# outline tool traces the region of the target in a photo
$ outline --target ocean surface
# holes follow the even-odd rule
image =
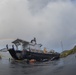
[[[53,61],[43,62],[29,63],[29,64],[25,62],[20,61],[16,62],[18,61],[15,61],[7,59],[4,58],[0,59],[0,75],[76,75],[76,54],[73,54],[69,56],[68,57]]]

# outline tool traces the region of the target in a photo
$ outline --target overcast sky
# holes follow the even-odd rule
[[[36,37],[38,43],[40,43],[49,50],[53,49],[58,52],[60,52],[62,51],[61,44],[61,40],[63,44],[63,49],[65,50],[73,48],[73,47],[76,43],[76,0],[0,0],[0,46],[2,46],[9,42],[9,43],[13,40],[17,38],[23,39],[27,41],[29,41],[35,37]]]

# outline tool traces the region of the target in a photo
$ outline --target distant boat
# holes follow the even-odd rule
[[[8,49],[8,50],[11,56],[16,60],[20,60],[29,59],[27,60],[36,59],[34,60],[38,61],[50,60],[53,59],[51,60],[58,59],[60,58],[60,54],[58,53],[46,53],[42,50],[40,50],[40,49],[42,45],[41,44],[37,44],[36,42],[36,38],[35,37],[32,41],[31,39],[31,42],[24,41],[20,39],[17,39],[11,43],[15,43],[14,44],[13,46],[12,44],[12,48]],[[16,50],[14,46],[14,45],[16,46]],[[22,48],[21,50],[19,49]],[[7,47],[8,48],[8,44]]]

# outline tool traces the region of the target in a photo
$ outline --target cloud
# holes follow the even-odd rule
[[[75,36],[76,32],[76,20],[75,22],[76,18],[76,4],[74,3],[70,0],[65,0],[67,1],[63,0],[0,0],[0,38],[19,38],[30,41],[33,37],[36,37],[38,43],[42,43],[43,45],[43,47],[45,47],[50,50],[51,49],[55,49],[57,51],[61,51],[61,48],[60,41],[62,41],[64,46],[64,49],[69,49],[73,47],[75,45],[76,41],[75,42],[76,34]],[[2,44],[1,42],[0,44]]]

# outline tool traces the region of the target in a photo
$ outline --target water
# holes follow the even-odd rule
[[[0,75],[73,75],[71,74],[76,75],[76,60],[75,55],[70,55],[72,56],[69,56],[66,58],[55,61],[41,62],[32,63],[26,64],[28,63],[24,62],[19,61],[21,62],[17,62],[10,60],[9,62],[9,59],[1,59],[0,62]]]

